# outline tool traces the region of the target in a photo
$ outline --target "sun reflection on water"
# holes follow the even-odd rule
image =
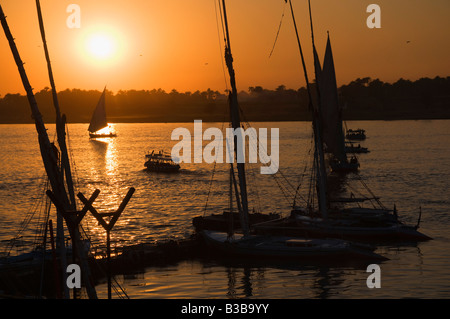
[[[117,143],[115,138],[97,138],[95,139],[90,139],[93,151],[86,154],[89,158],[90,169],[88,173],[89,179],[88,189],[85,195],[86,197],[90,196],[96,189],[100,189],[100,193],[92,206],[100,213],[111,213],[117,211],[128,190],[121,186],[124,184],[119,169],[119,157]],[[93,216],[89,214],[85,221],[85,225],[92,237],[96,240],[95,244],[102,251],[106,241],[106,234],[104,229]],[[115,227],[117,229],[126,227],[131,219],[126,218],[119,218]],[[111,239],[113,250],[115,245],[120,243],[120,239],[115,234],[114,229],[111,233]],[[107,223],[111,217],[105,217]]]

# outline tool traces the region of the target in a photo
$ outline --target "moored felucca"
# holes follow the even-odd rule
[[[237,160],[244,147],[243,143],[237,143],[237,138],[243,138],[236,133],[234,145],[238,178],[236,178],[234,168],[234,161],[230,161],[230,210],[232,214],[232,198],[235,197],[240,219],[240,228],[241,232],[237,232],[231,220],[229,232],[204,229],[200,230],[199,234],[204,241],[215,250],[233,257],[268,258],[274,260],[281,258],[292,258],[304,261],[306,260],[320,258],[330,259],[335,257],[340,258],[350,255],[357,255],[359,259],[363,257],[379,260],[386,259],[368,250],[357,248],[349,242],[335,239],[310,240],[305,238],[301,240],[293,237],[257,235],[251,233],[251,228],[249,224],[249,214],[247,192],[247,184],[244,163]],[[231,49],[225,0],[222,0],[222,10],[225,29],[224,33],[225,43],[225,60],[228,70],[231,87],[229,94],[229,101],[231,125],[235,130],[240,129],[241,125],[237,95],[236,82]]]
[[[22,288],[40,298],[47,296],[53,298],[70,298],[70,292],[67,283],[69,259],[80,268],[82,285],[89,299],[98,299],[91,267],[92,259],[89,255],[89,243],[80,226],[81,221],[97,196],[99,191],[94,192],[82,210],[77,210],[76,204],[68,150],[66,144],[66,123],[65,114],[61,115],[46,41],[42,14],[39,0],[36,0],[36,4],[41,34],[44,47],[56,116],[56,126],[57,144],[50,142],[44,122],[30,84],[22,61],[2,8],[0,4],[0,20],[20,75],[28,100],[38,136],[40,151],[50,188],[46,192],[57,209],[56,239],[53,235],[53,224],[48,212],[43,226],[45,230],[40,245],[30,253],[12,257],[8,256],[0,263],[0,273],[3,284],[5,279],[10,283],[13,291],[20,293]],[[71,245],[65,245],[65,228],[69,231]],[[80,292],[78,288],[73,288],[73,299],[80,298]],[[50,252],[46,248],[48,235],[52,246]],[[44,284],[49,291],[44,292]],[[50,261],[51,268],[46,264]]]
[[[321,137],[325,130],[320,126],[325,118],[327,103],[333,104],[336,100],[327,98],[323,91],[327,92],[323,73],[318,63],[317,55],[315,50],[310,3],[309,2],[314,59],[317,83],[318,97],[317,106],[311,108],[313,112],[313,121],[314,137],[316,142],[315,157],[312,173],[316,176],[315,188],[317,189],[318,207],[314,205],[313,198],[307,201],[305,208],[298,207],[295,203],[290,216],[286,218],[260,224],[254,226],[255,232],[263,234],[324,238],[340,238],[352,240],[364,240],[373,242],[396,241],[423,241],[432,239],[418,231],[421,215],[420,210],[417,225],[409,226],[400,221],[396,208],[390,210],[383,206],[378,197],[374,196],[365,183],[360,179],[363,186],[370,192],[371,196],[356,198],[352,196],[346,199],[331,198],[329,185],[327,176],[325,172],[324,161],[319,160],[323,155],[324,150]],[[343,204],[358,203],[357,207],[345,207],[335,206],[336,202]],[[359,204],[366,201],[372,202],[374,208],[364,208]],[[331,76],[331,87],[335,96],[335,80]],[[291,1],[289,1],[293,20],[296,27],[295,19]],[[331,51],[331,45],[328,37],[327,46]],[[342,132],[342,124],[337,127],[338,131]],[[301,53],[300,41],[297,34],[297,39]],[[339,137],[338,142],[344,142],[343,138]],[[304,65],[305,77],[308,82]],[[329,73],[334,75],[334,70]]]

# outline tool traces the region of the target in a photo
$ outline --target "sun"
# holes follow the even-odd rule
[[[126,46],[125,43],[124,38],[118,30],[110,26],[103,26],[94,26],[84,29],[80,42],[80,49],[81,56],[84,61],[92,66],[102,67],[103,66],[112,66],[117,63],[123,58]]]
[[[86,41],[86,51],[92,58],[102,60],[107,59],[111,59],[117,52],[117,43],[115,39],[109,34],[99,32],[90,35]]]

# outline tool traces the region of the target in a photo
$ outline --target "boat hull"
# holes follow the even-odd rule
[[[117,134],[113,133],[105,134],[101,134],[89,133],[90,138],[110,138],[117,137]]]
[[[263,224],[254,226],[254,230],[256,234],[293,236],[316,238],[337,238],[347,240],[354,240],[368,242],[415,242],[431,240],[431,238],[417,231],[414,227],[401,224],[376,227],[340,226],[325,222],[308,222],[297,220],[289,217]]]
[[[231,224],[231,218],[234,229],[241,229],[239,214],[238,212],[234,212],[231,216],[230,212],[224,212],[221,214],[214,214],[207,216],[198,216],[193,218],[192,221],[194,227],[197,232],[204,230],[229,231]],[[254,213],[249,213],[249,225],[257,224],[263,222],[264,222],[281,218],[280,214],[272,213],[268,214]]]
[[[348,140],[365,140],[366,138],[366,136],[361,134],[347,134],[346,137]]]
[[[247,238],[243,238],[239,235],[235,235],[234,239],[229,239],[227,233],[223,232],[205,230],[199,233],[208,246],[212,248],[214,252],[234,257],[251,258],[258,258],[269,259],[274,261],[285,260],[294,260],[298,261],[317,260],[328,261],[332,259],[338,259],[342,261],[348,261],[372,259],[381,261],[388,259],[373,252],[373,248],[363,248],[355,246],[348,242],[337,239],[314,239],[296,238],[284,236],[267,236],[251,235]]]
[[[364,153],[368,153],[371,152],[367,149],[369,148],[359,147],[345,147],[345,152],[348,153],[357,154]]]
[[[145,165],[147,171],[154,172],[171,173],[175,173],[179,172],[180,168],[180,166],[178,165]]]
[[[340,173],[344,173],[355,172],[359,170],[359,163],[337,163],[331,162],[330,165],[333,172]]]

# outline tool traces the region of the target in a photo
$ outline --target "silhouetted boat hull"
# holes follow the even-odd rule
[[[145,155],[146,161],[144,165],[147,171],[155,172],[159,172],[174,173],[180,171],[180,165],[173,161],[171,156],[161,151],[156,154],[153,150],[152,153]]]
[[[110,138],[117,137],[117,134],[115,133],[103,134],[89,133],[90,138]]]
[[[366,139],[365,130],[361,129],[357,129],[355,130],[349,129],[346,134],[346,138],[350,140],[364,140]]]
[[[328,260],[337,258],[349,261],[354,258],[359,260],[361,259],[386,260],[388,259],[373,252],[373,248],[368,246],[354,245],[349,242],[337,239],[301,239],[293,237],[281,236],[267,236],[251,235],[246,238],[236,233],[231,240],[226,232],[210,231],[205,230],[200,233],[206,244],[215,250],[228,256],[251,258],[290,259],[302,261],[321,259]]]
[[[345,152],[348,153],[358,153],[358,154],[363,153],[367,153],[371,152],[367,149],[369,148],[362,147],[361,145],[356,146],[351,142],[346,142],[345,148]]]
[[[231,224],[232,222],[235,229],[241,229],[239,213],[235,211],[231,217],[230,212],[224,212],[221,214],[214,214],[206,216],[198,216],[193,218],[192,221],[194,227],[197,232],[204,230],[229,231]],[[273,213],[269,214],[255,213],[249,213],[249,225],[257,224],[259,223],[277,219],[281,217],[279,214]]]
[[[254,232],[258,234],[293,236],[315,238],[337,238],[347,240],[354,240],[368,242],[415,242],[431,240],[431,238],[417,231],[416,227],[410,226],[400,223],[391,223],[386,220],[381,224],[379,216],[373,216],[372,223],[369,220],[364,223],[356,224],[358,220],[352,220],[356,225],[351,225],[351,220],[347,219],[337,220],[325,220],[318,218],[310,218],[306,216],[297,217],[292,216],[260,224],[253,227]]]
[[[342,173],[357,172],[360,166],[359,162],[352,159],[350,161],[346,161],[342,162],[335,160],[330,160],[330,165],[331,169],[333,172]]]

